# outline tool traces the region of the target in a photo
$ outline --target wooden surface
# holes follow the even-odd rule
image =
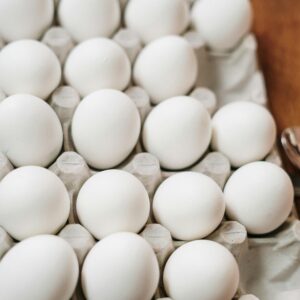
[[[284,128],[292,126],[300,126],[300,0],[252,0],[254,11],[254,31],[258,39],[259,57],[260,63],[265,76],[269,99],[270,107],[278,125],[278,134],[279,136]],[[290,166],[283,154],[286,169],[294,176],[300,172]],[[298,207],[298,211],[300,214],[300,199],[296,199],[296,203]]]
[[[271,109],[278,123],[279,133],[286,127],[296,125],[300,125],[300,0],[252,0],[254,9],[254,28],[258,41],[260,62],[265,75]]]

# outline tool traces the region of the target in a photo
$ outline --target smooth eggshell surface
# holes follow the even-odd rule
[[[252,12],[251,5],[249,0],[198,0],[193,6],[191,15],[193,25],[202,35],[207,44],[214,50],[222,51],[234,48],[239,42],[250,30],[252,23]]]
[[[34,40],[21,40],[9,44],[3,48],[0,54],[0,86],[7,95],[10,95],[18,93],[27,93],[45,99],[53,92],[60,82],[61,78],[61,67],[58,59],[52,50],[42,43]]]
[[[3,258],[0,263],[0,299],[11,300],[21,299],[24,300],[69,300],[74,292],[78,278],[79,270],[76,256],[69,244],[59,237],[50,235],[40,235],[25,240],[19,243],[10,250]]]
[[[216,242],[205,240],[200,240],[187,243],[176,250],[169,259],[166,264],[163,277],[164,286],[169,297],[178,300],[196,299],[215,300],[231,300],[235,294],[239,281],[239,271],[238,266],[232,254],[224,247]]]
[[[0,186],[0,225],[14,238],[18,240],[22,240],[31,236],[41,234],[55,234],[66,222],[68,218],[70,210],[70,201],[68,193],[63,183],[55,174],[48,170],[40,167],[32,166],[27,166],[16,169],[12,171],[2,179]]]
[[[96,244],[89,253],[84,263],[82,271],[82,285],[84,293],[87,299],[92,300],[106,299],[115,300],[150,300],[154,294],[158,284],[159,276],[159,269],[156,257],[150,245],[141,237],[135,234],[123,232],[114,234],[107,237]]]
[[[149,216],[150,206],[149,198],[146,190],[142,183],[134,176],[127,172],[120,170],[108,170],[96,174],[86,181],[79,193],[77,200],[77,214],[81,223],[99,240],[106,236],[113,233],[122,231],[133,232],[139,232],[146,222]]]
[[[230,160],[232,166],[239,167],[247,163],[263,159],[271,150],[275,143],[276,137],[276,124],[271,114],[266,108],[254,103],[243,101],[240,101],[228,104],[221,108],[214,116],[212,120],[213,131],[212,142],[213,149],[222,153]]]
[[[166,100],[155,107],[150,113],[145,121],[142,134],[144,147],[149,152],[158,158],[162,167],[169,169],[182,169],[188,167],[197,162],[208,148],[211,138],[211,120],[207,111],[201,103],[201,102],[191,97],[181,96]]]
[[[189,9],[187,1],[177,0],[130,0],[127,4],[124,17],[125,19],[126,26],[136,32],[140,37],[144,43],[148,43],[157,38],[168,35],[180,35],[185,30],[189,23]]]
[[[118,0],[60,0],[58,8],[58,16],[60,24],[68,31],[77,42],[96,37],[108,37],[112,35],[120,25],[121,18],[120,5]]]
[[[153,201],[153,211],[156,221],[161,224],[169,230],[174,238],[181,240],[190,240],[203,238],[211,233],[221,223],[225,210],[225,204],[223,194],[218,185],[209,177],[199,173],[193,172],[183,172],[174,175],[165,180],[159,187],[156,192]]]
[[[153,103],[156,104],[168,98],[176,96],[184,95],[189,92],[195,83],[198,71],[198,65],[196,56],[194,51],[190,44],[183,38],[178,36],[167,36],[158,39],[150,43],[141,51],[136,60],[133,71],[133,77],[136,84],[144,88],[149,94]]]
[[[119,91],[113,90],[100,90],[89,95],[82,100],[75,112],[72,122],[72,135],[75,147],[79,153],[84,157],[90,166],[99,169],[104,169],[111,168],[119,164],[130,154],[137,142],[139,136],[141,124],[139,114],[134,102],[125,94]]]
[[[124,90],[128,85],[131,75],[131,65],[126,53],[116,42],[106,38],[95,38],[93,39],[87,40],[78,45],[72,50],[67,59],[64,68],[64,77],[67,83],[77,90],[83,97],[95,91],[102,89],[110,89]]]
[[[33,165],[44,166],[48,166],[58,155],[61,149],[63,141],[63,136],[61,124],[57,116],[50,106],[43,100],[34,96],[25,94],[17,94],[7,98],[0,103],[0,151],[4,153],[15,166]]]
[[[237,170],[229,179],[225,187],[224,192],[226,207],[226,212],[229,218],[237,221],[244,225],[249,233],[256,234],[264,234],[272,231],[279,227],[287,218],[292,209],[293,203],[294,191],[292,183],[286,172],[281,168],[269,162],[255,162],[246,165]]]
[[[9,42],[22,39],[39,39],[41,36],[52,23],[54,14],[54,0],[0,0],[0,35],[5,41]]]

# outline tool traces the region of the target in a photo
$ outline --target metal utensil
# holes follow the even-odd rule
[[[300,127],[289,127],[291,128],[286,128],[282,133],[281,138],[281,142],[284,150],[288,158],[293,165],[298,169],[300,169]]]

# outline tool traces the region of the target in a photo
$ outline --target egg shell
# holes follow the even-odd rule
[[[244,295],[239,298],[239,300],[259,300],[257,297],[251,294],[247,295]]]
[[[61,124],[57,116],[50,106],[43,100],[34,96],[26,94],[17,94],[7,98],[0,103],[0,151],[4,153],[13,164],[18,167],[28,165],[48,166],[58,155],[61,149],[63,141],[63,136]]]
[[[69,55],[65,63],[64,70],[64,77],[66,82],[77,90],[83,97],[95,91],[102,89],[111,89],[124,90],[127,86],[131,77],[131,65],[128,57],[123,49],[114,41],[106,38],[93,38],[85,41],[76,46]]]
[[[232,254],[224,247],[216,242],[205,240],[200,240],[187,243],[176,250],[169,259],[166,264],[163,276],[164,286],[169,297],[178,300],[194,299],[217,300],[231,300],[235,294],[239,283],[239,271],[238,266]]]
[[[0,35],[5,41],[9,42],[22,39],[39,39],[44,32],[49,28],[53,20],[54,12],[54,5],[53,0],[1,0],[0,3]]]
[[[0,86],[7,95],[11,95],[19,93],[26,93],[34,95],[43,99],[47,99],[49,95],[53,92],[60,82],[61,78],[61,67],[58,59],[52,50],[42,43],[34,40],[18,40],[20,41],[13,42],[5,46],[0,53]]]
[[[168,35],[180,35],[187,27],[189,23],[189,9],[187,1],[177,0],[154,0],[150,1],[146,0],[130,0],[127,5],[124,16],[126,26],[139,34],[144,43],[148,43],[155,39]]]
[[[209,145],[211,137],[211,120],[209,114],[200,101],[188,96],[181,96],[168,99],[156,106],[150,113],[145,121],[142,134],[143,144],[146,150],[158,158],[162,167],[168,169],[176,170],[185,168],[190,166],[198,161],[207,149]]]
[[[68,193],[63,183],[55,174],[48,170],[40,167],[32,166],[27,166],[16,169],[12,171],[2,179],[0,186],[0,225],[14,238],[18,240],[22,240],[31,236],[41,234],[55,234],[67,221],[70,210],[70,201]]]
[[[262,106],[251,102],[242,101],[238,101],[226,105],[217,112],[212,119],[213,134],[212,139],[212,147],[213,149],[222,153],[230,160],[232,166],[239,167],[243,165],[254,161],[261,160],[270,152],[274,145],[276,140],[276,125],[274,119],[268,110]]]
[[[151,247],[144,239],[137,235],[132,233],[123,232],[110,235],[97,243],[89,253],[84,263],[82,271],[82,286],[86,298],[90,300],[106,299],[115,300],[151,300],[158,285],[159,275],[159,269],[156,257]]]
[[[171,97],[184,95],[188,93],[194,85],[197,77],[198,69],[197,59],[192,47],[184,38],[177,36],[167,36],[158,39],[150,43],[141,51],[136,60],[133,71],[133,78],[136,84],[144,88],[149,94],[154,105],[162,101]]]
[[[238,169],[229,179],[225,187],[224,192],[227,216],[231,219],[239,222],[244,225],[249,233],[256,234],[264,234],[272,231],[279,227],[287,218],[292,210],[294,194],[294,190],[291,180],[285,171],[274,164],[267,162],[252,162]]]
[[[252,23],[252,12],[251,5],[249,0],[197,0],[193,6],[191,16],[193,26],[200,32],[206,42],[213,50],[222,51],[226,51],[236,47],[243,37],[250,31]]]
[[[77,108],[73,117],[72,124],[72,135],[75,147],[81,156],[82,155],[90,166],[99,169],[104,169],[111,168],[121,163],[131,152],[138,141],[141,125],[139,113],[133,101],[125,94],[119,91],[113,90],[100,90],[89,95],[83,99]]]
[[[61,0],[58,7],[58,16],[59,22],[72,36],[77,42],[80,42],[91,38],[100,37],[110,37],[116,30],[119,27],[121,19],[120,5],[118,0]]]
[[[86,181],[79,193],[77,200],[77,214],[81,223],[99,240],[106,236],[113,233],[122,231],[135,232],[139,232],[145,224],[149,216],[150,208],[150,201],[146,190],[142,183],[134,176],[127,172],[120,170],[108,170],[96,174]]]
[[[77,259],[75,254],[71,247],[62,239],[56,236],[48,235],[40,235],[25,240],[17,244],[4,256],[0,263],[0,299],[11,300],[21,299],[24,300],[48,300],[50,299],[69,300],[74,292],[78,278],[79,271]]]
[[[174,238],[181,240],[191,240],[203,238],[211,233],[221,223],[225,210],[225,203],[222,191],[216,183],[209,177],[200,173],[192,172],[181,172],[168,178],[158,187],[153,200],[153,211],[156,221],[161,224],[169,230]]]

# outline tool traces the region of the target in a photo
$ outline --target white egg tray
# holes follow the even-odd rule
[[[235,299],[250,300],[258,299],[263,300],[293,300],[300,299],[300,222],[295,210],[288,221],[276,231],[268,235],[260,236],[248,236],[245,227],[237,222],[224,220],[217,230],[206,238],[222,244],[230,250],[237,260],[240,267],[241,280],[238,292]],[[208,88],[198,88],[192,91],[191,95],[201,101],[211,115],[219,108],[230,101],[241,100],[252,101],[267,107],[267,98],[263,76],[258,67],[256,55],[257,47],[255,37],[251,35],[247,36],[237,48],[228,54],[208,52],[200,35],[192,30],[183,35],[191,43],[197,54],[198,61],[200,68],[211,71],[203,77],[199,76],[197,81]],[[49,168],[53,172],[58,175],[67,187],[72,203],[72,209],[66,226],[60,231],[59,235],[69,242],[75,251],[81,266],[87,253],[95,245],[95,240],[85,228],[78,224],[75,207],[76,197],[83,183],[96,171],[90,169],[82,157],[76,153],[70,135],[70,126],[73,114],[80,101],[80,97],[77,91],[62,82],[60,87],[53,93],[50,101],[62,124],[64,137],[63,152]],[[162,170],[156,157],[143,151],[143,146],[139,142],[131,156],[118,168],[128,171],[137,177],[143,183],[152,199],[156,189],[163,180],[175,173]],[[174,250],[185,242],[172,239],[170,232],[162,226],[154,223],[153,216],[149,217],[148,223],[140,234],[150,243],[154,250],[162,270],[167,259]],[[222,189],[232,172],[228,159],[219,152],[207,152],[202,160],[189,169],[210,176]],[[53,27],[46,32],[42,41],[54,50],[62,65],[70,50],[74,47],[74,43],[68,33],[62,27]],[[114,40],[122,46],[133,63],[142,46],[140,41],[134,33],[127,29],[122,29],[114,35]],[[139,111],[143,122],[151,109],[150,98],[142,88],[135,86],[130,86],[126,92],[134,101]],[[0,227],[0,259],[15,243],[4,230]],[[4,155],[0,153],[0,180],[14,168]],[[265,160],[281,166],[281,160],[275,147]],[[168,299],[161,283],[153,299]],[[84,300],[79,283],[72,300]],[[0,102],[6,96],[0,90]],[[290,290],[291,292],[281,293],[282,290]]]
[[[230,250],[236,258],[239,264],[241,273],[241,280],[237,298],[252,300],[259,298],[248,294],[255,294],[262,300],[272,300],[279,295],[281,290],[295,290],[289,294],[292,299],[298,299],[296,290],[299,286],[300,276],[300,224],[295,213],[288,221],[275,232],[269,235],[257,237],[248,236],[244,226],[236,222],[224,220],[220,227],[207,238],[222,244]],[[211,70],[210,76],[199,78],[199,82],[204,82],[213,92],[205,88],[198,88],[190,93],[204,104],[211,115],[221,106],[233,100],[243,100],[252,101],[267,106],[267,99],[263,77],[257,66],[256,55],[256,42],[254,36],[250,35],[246,37],[239,47],[229,54],[223,54],[207,52],[200,36],[195,32],[186,32],[185,37],[193,46],[196,51],[199,62],[206,70]],[[59,235],[67,240],[75,250],[81,265],[85,256],[95,243],[94,238],[79,224],[74,207],[78,191],[82,185],[95,171],[90,169],[82,157],[75,152],[70,135],[70,127],[72,116],[80,100],[79,95],[73,88],[61,85],[53,94],[51,98],[51,105],[58,115],[63,127],[64,139],[64,151],[56,161],[49,169],[59,176],[65,184],[72,200],[72,207],[67,226],[60,231]],[[130,157],[119,167],[131,173],[140,179],[145,186],[151,199],[160,182],[175,173],[161,170],[157,159],[153,155],[144,152],[140,142]],[[174,249],[186,242],[172,240],[170,232],[159,224],[154,224],[151,216],[147,225],[140,234],[149,242],[155,251],[162,271],[167,259]],[[190,169],[208,175],[222,188],[232,171],[228,159],[220,153],[210,152],[197,164]],[[74,45],[71,38],[65,30],[59,27],[50,29],[44,36],[43,41],[54,50],[62,63]],[[134,34],[126,29],[121,29],[113,38],[126,50],[132,62],[141,48],[141,44]],[[136,104],[143,121],[151,109],[150,98],[142,88],[131,86],[126,91]],[[15,243],[2,228],[0,234],[0,257]],[[0,155],[0,179],[4,177],[13,167],[4,155]],[[281,166],[281,161],[276,148],[267,156],[266,160]],[[166,296],[161,283],[155,295],[155,300]],[[72,299],[84,299],[79,285]],[[288,299],[289,295],[285,293],[284,298],[277,299]]]

